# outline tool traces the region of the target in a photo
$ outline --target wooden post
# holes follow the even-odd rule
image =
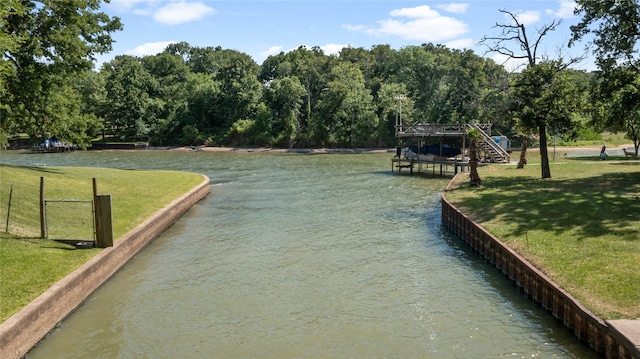
[[[6,220],[5,233],[8,233],[9,226],[10,212],[12,199],[13,187],[13,183],[12,181],[10,188],[9,199],[8,204],[7,215]]]
[[[104,248],[113,246],[113,233],[112,222],[111,199],[111,195],[96,195],[96,211],[97,215],[96,226],[96,246],[99,248]]]
[[[97,196],[98,198],[97,189],[97,183],[96,178],[92,178],[93,194],[94,217],[95,235],[95,239],[97,242],[97,237],[100,232],[99,214],[99,210],[97,202]]]
[[[40,238],[43,239],[47,238],[46,220],[46,216],[45,212],[46,208],[45,203],[45,181],[44,177],[40,177]]]

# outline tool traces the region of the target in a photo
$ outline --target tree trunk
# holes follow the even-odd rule
[[[469,164],[470,166],[470,186],[481,186],[482,182],[481,178],[479,176],[477,169],[478,165],[477,144],[477,139],[473,138],[469,148],[470,154]]]
[[[526,150],[527,152],[527,137],[523,135],[522,146],[519,161],[516,168],[519,169],[523,169],[524,167],[527,163]]]
[[[539,127],[540,145],[541,169],[542,179],[551,178],[551,174],[550,171],[548,154],[547,147],[546,127],[543,123]]]

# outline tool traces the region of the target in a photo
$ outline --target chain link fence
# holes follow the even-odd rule
[[[45,200],[45,212],[46,216],[45,220],[48,239],[59,240],[75,240],[94,241],[95,235],[95,230],[93,206],[93,201],[87,200],[63,199],[65,200]]]

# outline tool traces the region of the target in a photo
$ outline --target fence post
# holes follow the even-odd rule
[[[99,215],[99,209],[97,203],[97,181],[95,177],[93,178],[92,179],[93,197],[94,215],[94,221],[96,241],[97,242],[98,233],[100,232]]]
[[[10,188],[9,198],[8,205],[6,221],[5,233],[8,233],[9,226],[10,212],[12,199],[13,187],[13,183],[12,181]]]
[[[40,238],[43,239],[47,238],[46,224],[45,203],[45,179],[44,177],[40,177]]]
[[[99,248],[104,248],[113,246],[112,212],[111,209],[111,195],[107,194],[108,195],[96,195],[96,200],[95,204],[96,210],[96,246]]]

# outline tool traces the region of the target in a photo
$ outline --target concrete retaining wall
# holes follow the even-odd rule
[[[598,353],[609,359],[623,359],[640,358],[637,349],[625,338],[608,326],[607,323],[583,307],[580,303],[522,257],[464,214],[450,203],[443,194],[442,199],[442,224],[460,237],[476,251],[497,268],[534,301],[550,312],[567,327],[572,330],[577,338],[586,343]]]
[[[132,257],[171,225],[196,203],[208,195],[210,191],[210,181],[208,177],[204,176],[203,182],[188,193],[170,204],[120,239],[111,247],[105,249],[81,267],[54,285],[20,311],[0,325],[0,357],[4,359],[21,358],[56,326],[60,322],[77,308],[88,296],[108,279]]]

